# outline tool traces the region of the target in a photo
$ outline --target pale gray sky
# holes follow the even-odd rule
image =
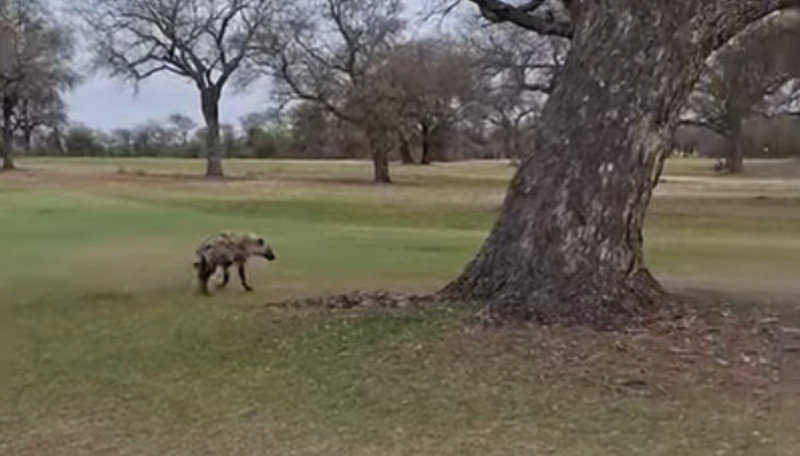
[[[155,120],[164,119],[170,114],[177,112],[190,116],[201,124],[199,92],[188,81],[165,74],[155,76],[151,79],[141,83],[137,94],[132,84],[110,79],[101,75],[91,77],[67,97],[71,121],[106,130],[122,127],[129,127],[151,119]],[[238,124],[239,117],[250,112],[266,108],[269,97],[268,91],[262,86],[254,86],[245,94],[236,94],[230,87],[222,99],[221,120],[226,123]]]

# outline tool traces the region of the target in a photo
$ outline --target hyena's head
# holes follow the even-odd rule
[[[251,256],[258,256],[266,258],[270,262],[276,259],[274,252],[270,244],[262,237],[252,233],[245,236],[244,240],[245,240],[247,250]]]

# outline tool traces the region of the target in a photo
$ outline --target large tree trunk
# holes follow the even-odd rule
[[[501,128],[503,129],[503,139],[502,137],[503,149],[502,154],[504,159],[508,159],[512,166],[518,166],[520,162],[521,152],[521,145],[519,141],[516,137],[516,128],[509,122],[504,122]]]
[[[429,126],[426,122],[421,122],[421,155],[420,164],[424,165],[428,165],[432,163],[431,148],[431,130]]]
[[[729,173],[736,174],[742,173],[744,169],[744,141],[741,117],[732,122],[731,135],[727,155],[725,159],[725,168]]]
[[[206,156],[207,160],[206,177],[223,177],[222,155],[223,155],[220,139],[219,104],[220,98],[220,89],[213,87],[201,91],[201,101],[203,114],[206,125]]]
[[[33,128],[29,126],[25,126],[23,130],[24,149],[27,155],[31,153],[32,147]]]
[[[14,105],[13,101],[9,96],[4,96],[2,102],[2,119],[3,123],[2,128],[2,169],[7,170],[15,169],[14,156],[13,129],[11,123],[11,119]]]
[[[367,128],[366,132],[373,164],[374,176],[374,182],[380,184],[388,184],[392,183],[389,170],[389,152],[392,146],[390,142],[384,133],[384,129],[380,128]]]
[[[642,229],[659,165],[668,150],[680,110],[711,52],[760,14],[755,2],[735,0],[667,0],[582,1],[580,14],[575,17],[575,35],[559,84],[546,105],[534,134],[535,153],[526,153],[510,185],[499,219],[475,259],[467,266],[463,274],[442,291],[458,299],[479,300],[487,304],[483,315],[490,320],[521,319],[589,325],[604,328],[632,323],[672,300],[650,273],[644,263]]]
[[[399,153],[402,164],[414,164],[414,160],[413,156],[411,152],[411,148],[409,140],[407,139],[405,135],[401,134],[399,138],[400,145],[399,146]]]
[[[385,149],[377,149],[372,151],[372,156],[374,168],[374,182],[380,184],[388,184],[392,183],[389,171],[388,155]]]
[[[728,161],[726,165],[729,172],[735,174],[741,174],[744,170],[744,145],[741,138],[740,138],[734,142],[731,156],[728,157]]]

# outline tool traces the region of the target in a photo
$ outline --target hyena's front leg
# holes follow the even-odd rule
[[[213,274],[214,268],[209,265],[205,262],[200,262],[197,265],[196,263],[198,284],[199,292],[204,295],[209,295],[208,284],[209,280]]]
[[[246,291],[253,291],[253,289],[247,282],[245,270],[245,263],[240,261],[237,265],[238,274],[241,282],[241,284]]]
[[[217,285],[217,289],[223,289],[228,285],[230,277],[230,273],[229,271],[230,265],[224,265],[222,266],[223,276],[222,281],[218,284]]]

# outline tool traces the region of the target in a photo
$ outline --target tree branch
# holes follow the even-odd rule
[[[551,83],[531,83],[525,82],[520,84],[519,88],[524,91],[533,92],[537,92],[549,95],[553,92],[555,86]]]
[[[678,126],[689,126],[707,129],[724,137],[727,138],[731,135],[725,127],[712,122],[707,121],[698,119],[684,119],[678,122]]]
[[[567,38],[571,38],[573,34],[573,23],[569,23],[557,22],[555,18],[551,17],[541,17],[536,14],[538,8],[544,4],[544,0],[532,0],[522,5],[514,6],[504,1],[496,0],[468,0],[478,6],[483,16],[491,22],[496,23],[508,22],[543,35],[549,35]]]
[[[278,57],[280,61],[277,69],[281,80],[287,84],[296,97],[301,100],[310,101],[318,104],[322,106],[327,110],[339,118],[348,122],[356,122],[355,118],[349,115],[332,103],[326,97],[321,94],[315,94],[306,90],[297,82],[290,69],[290,63],[283,54]]]

